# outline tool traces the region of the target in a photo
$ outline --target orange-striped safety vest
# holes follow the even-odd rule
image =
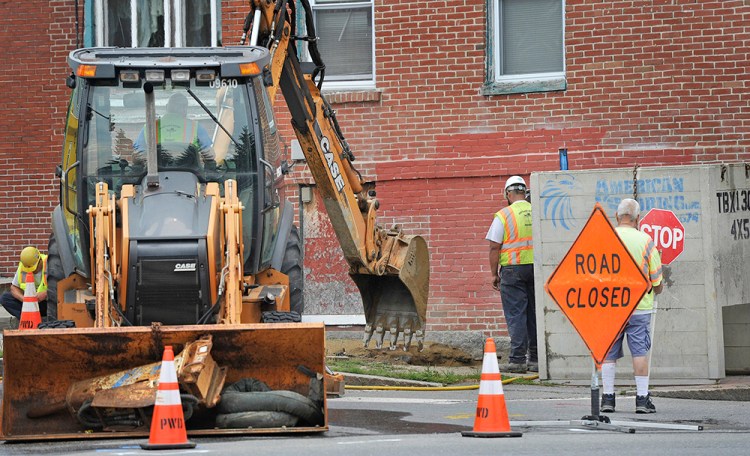
[[[502,222],[504,229],[504,236],[500,252],[500,266],[528,264],[533,264],[532,218],[532,212],[531,205],[528,201],[522,200],[514,203],[498,211],[495,215]]]

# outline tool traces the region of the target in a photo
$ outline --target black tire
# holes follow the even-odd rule
[[[76,326],[75,321],[71,320],[57,320],[53,321],[49,321],[38,324],[38,329],[50,329],[71,328],[75,328]]]
[[[321,424],[324,418],[320,406],[316,405],[312,400],[296,392],[284,390],[267,390],[268,386],[263,382],[252,379],[243,379],[222,390],[221,399],[216,409],[219,415],[230,415],[251,412],[283,412],[298,417],[305,422],[311,425]],[[252,419],[258,418],[249,416],[243,418]]]
[[[289,276],[290,310],[302,316],[304,309],[304,283],[303,260],[303,254],[302,243],[297,226],[293,225],[288,238],[285,251],[284,259],[282,263],[281,272]]]
[[[53,232],[50,236],[48,247],[47,272],[47,313],[46,322],[57,321],[57,285],[59,281],[64,279],[64,272],[57,242]]]
[[[217,415],[215,424],[217,428],[224,429],[234,429],[257,428],[265,429],[270,428],[293,427],[297,425],[299,417],[284,412],[264,411],[252,411],[248,412],[225,414],[221,414]]]
[[[261,323],[297,323],[301,322],[301,316],[299,313],[295,312],[267,311],[269,312],[263,312],[261,316]]]

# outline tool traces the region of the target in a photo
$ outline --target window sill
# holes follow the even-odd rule
[[[339,89],[340,90],[323,91],[323,95],[329,103],[334,104],[356,103],[369,102],[380,102],[382,97],[382,91],[377,89],[359,90],[352,90],[348,91]]]
[[[567,90],[567,81],[564,77],[560,78],[541,80],[522,80],[503,82],[489,82],[484,85],[481,90],[481,94],[487,96],[540,92],[563,91]]]

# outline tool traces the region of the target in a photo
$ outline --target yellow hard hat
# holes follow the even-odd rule
[[[36,270],[38,263],[40,259],[40,254],[39,250],[35,247],[30,246],[24,248],[21,252],[20,256],[20,260],[22,265],[22,270],[25,272],[33,272]]]

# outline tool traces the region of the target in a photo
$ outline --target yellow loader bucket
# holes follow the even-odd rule
[[[399,233],[389,233],[384,250],[388,251],[387,259],[375,273],[360,271],[351,275],[362,296],[366,320],[364,346],[367,347],[371,339],[375,339],[376,348],[382,347],[386,331],[390,334],[390,349],[394,351],[401,336],[404,350],[408,350],[413,338],[416,337],[418,349],[422,351],[424,340],[424,328],[429,290],[429,254],[425,240],[419,236],[404,236]]]
[[[49,329],[4,332],[4,367],[1,439],[6,440],[38,440],[137,437],[147,437],[164,347],[170,344],[174,349],[183,407],[187,406],[185,397],[190,398],[191,416],[185,416],[188,435],[313,432],[325,432],[328,428],[324,381],[325,367],[325,331],[323,323],[276,323],[268,324],[165,326],[140,327]],[[266,389],[241,389],[247,383],[268,385]],[[286,415],[285,421],[278,421],[280,415]],[[278,400],[286,401],[279,407]]]

